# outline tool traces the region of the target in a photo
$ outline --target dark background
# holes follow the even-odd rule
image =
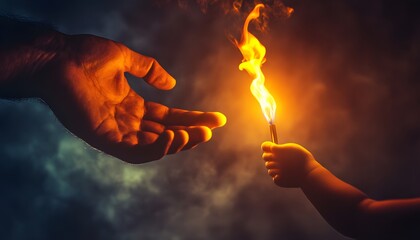
[[[130,82],[146,99],[158,101],[173,107],[224,112],[229,120],[226,126],[215,131],[212,141],[191,150],[143,165],[131,165],[98,152],[68,132],[56,119],[48,107],[36,100],[15,102],[0,100],[0,239],[329,239],[344,239],[325,222],[298,189],[283,189],[276,187],[266,173],[261,157],[260,144],[269,138],[268,126],[257,103],[249,91],[250,77],[237,69],[242,57],[236,48],[228,39],[243,19],[235,21],[216,5],[210,5],[205,15],[194,2],[183,2],[179,8],[176,1],[140,1],[84,0],[62,1],[34,0],[0,0],[1,14],[13,14],[54,25],[59,30],[68,34],[91,33],[125,43],[132,49],[154,57],[179,81],[172,92],[161,92],[144,85],[141,80],[130,78]],[[420,196],[420,16],[415,1],[390,1],[332,0],[328,1],[297,0],[285,2],[296,10],[290,19],[272,18],[267,33],[255,32],[267,49],[267,61],[264,66],[268,86],[278,103],[277,124],[280,142],[297,142],[308,148],[322,164],[343,180],[353,184],[375,199],[399,198]]]

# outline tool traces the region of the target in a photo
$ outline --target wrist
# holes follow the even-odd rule
[[[0,46],[2,53],[0,57],[0,69],[3,73],[0,77],[0,98],[7,98],[16,99],[36,97],[40,97],[44,87],[42,83],[45,68],[65,46],[65,35],[48,28],[34,24],[9,21],[1,31],[2,39]]]
[[[324,167],[315,160],[314,160],[309,163],[308,162],[307,170],[306,170],[301,183],[301,188],[303,189],[311,183],[317,175],[322,175],[324,171],[327,171]]]
[[[35,97],[45,100],[45,96],[49,95],[55,84],[56,78],[53,72],[58,70],[55,63],[67,49],[69,36],[56,31],[52,31],[40,37],[35,42],[36,47],[32,53],[31,60],[28,65],[29,69],[26,70],[27,75],[28,86],[32,87],[30,94]]]

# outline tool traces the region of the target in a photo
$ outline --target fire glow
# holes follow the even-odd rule
[[[251,92],[258,101],[260,105],[264,115],[270,125],[271,141],[278,144],[276,129],[274,122],[276,110],[276,103],[273,97],[266,88],[264,84],[265,80],[265,77],[261,69],[262,65],[265,61],[266,48],[259,41],[255,36],[248,31],[249,23],[260,16],[260,9],[265,6],[262,4],[257,4],[248,16],[245,21],[240,42],[235,42],[241,52],[244,58],[238,69],[247,71],[250,76],[254,78],[250,87]]]

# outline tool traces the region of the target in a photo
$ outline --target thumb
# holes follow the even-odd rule
[[[273,144],[275,143],[268,141],[266,141],[262,143],[261,146],[262,151],[267,152],[272,152],[272,147],[276,145],[277,144]]]
[[[131,50],[127,48],[127,52],[125,62],[126,71],[133,75],[137,77],[142,78],[150,85],[158,89],[163,90],[169,90],[173,88],[176,84],[176,80],[157,62],[154,58],[148,57]]]

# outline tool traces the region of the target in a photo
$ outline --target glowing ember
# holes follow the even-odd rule
[[[239,66],[239,70],[245,70],[254,78],[251,84],[250,89],[255,98],[257,99],[262,109],[264,115],[266,119],[270,124],[274,123],[275,114],[276,110],[276,103],[272,95],[268,91],[264,85],[265,77],[261,69],[261,67],[265,60],[266,49],[259,41],[255,36],[248,31],[248,26],[251,21],[258,18],[260,14],[260,9],[265,6],[262,4],[258,4],[248,16],[243,27],[243,30],[240,43],[236,42],[236,44],[240,50],[244,58],[242,62]]]

